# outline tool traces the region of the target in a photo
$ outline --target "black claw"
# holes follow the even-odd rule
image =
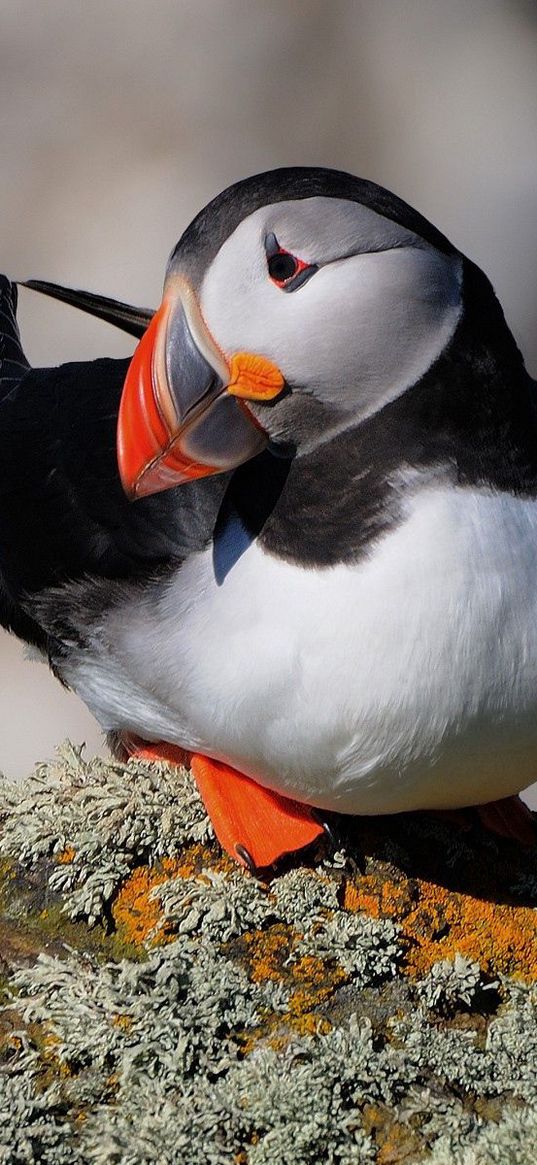
[[[256,865],[252,856],[245,846],[237,842],[234,847],[235,852],[242,862],[244,863],[251,874],[255,875],[257,871]]]
[[[331,824],[321,812],[316,811],[314,815],[316,819],[323,829],[326,836],[334,850],[337,850],[339,844]]]

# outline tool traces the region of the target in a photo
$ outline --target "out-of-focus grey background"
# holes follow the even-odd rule
[[[195,212],[226,185],[247,174],[281,165],[318,164],[346,169],[390,187],[423,212],[489,273],[534,375],[537,371],[537,12],[534,0],[231,0],[46,0],[0,0],[0,267],[16,279],[35,276],[87,287],[140,304],[157,305],[167,254]],[[23,662],[20,646],[6,635],[0,639],[0,770],[20,776],[67,735],[100,748],[99,730],[74,696],[63,691],[41,664]],[[106,326],[26,292],[21,294],[20,317],[25,347],[33,363],[128,354],[133,345]]]

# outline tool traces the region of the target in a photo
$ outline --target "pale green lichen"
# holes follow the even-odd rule
[[[39,858],[70,853],[70,860],[55,867],[49,879],[50,889],[65,894],[65,909],[71,918],[85,918],[90,924],[102,918],[119,883],[135,865],[143,861],[151,862],[177,854],[185,844],[207,840],[213,833],[200,798],[186,770],[133,761],[127,765],[95,758],[90,762],[85,761],[81,750],[67,743],[59,749],[57,761],[40,764],[22,786],[0,779],[0,819],[2,823],[0,854],[16,855],[20,863],[32,866]]]
[[[159,899],[162,910],[162,917],[156,929],[156,933],[170,925],[180,934],[201,933],[210,935],[214,941],[226,941],[266,922],[273,912],[267,890],[238,870],[225,875],[217,871],[206,870],[202,879],[180,877],[167,880],[156,886],[151,896]]]
[[[265,1048],[214,1079],[199,1079],[194,1085],[186,1083],[164,1098],[152,1081],[143,1081],[144,1106],[132,1091],[123,1109],[110,1112],[95,1113],[82,1134],[89,1162],[127,1161],[133,1165],[147,1165],[156,1159],[166,1165],[187,1159],[194,1165],[226,1165],[246,1147],[248,1165],[300,1165],[322,1161],[332,1165],[355,1162],[374,1162],[374,1146],[361,1127],[360,1115],[349,1089],[340,1083],[340,1055],[349,1053],[349,1040],[325,1037],[322,1056],[318,1056],[315,1039],[301,1040],[280,1055]],[[363,1044],[358,1030],[352,1036],[356,1079],[372,1053],[367,1033]],[[352,1081],[352,1070],[345,1075]]]
[[[49,1163],[56,1165],[77,1165],[82,1159],[73,1143],[71,1122],[67,1117],[65,1104],[59,1085],[55,1084],[43,1091],[37,1091],[35,1084],[35,1057],[19,1055],[15,1063],[0,1071],[0,1165],[33,1165],[38,1162]]]
[[[421,1007],[405,1017],[392,1019],[391,1029],[405,1049],[406,1057],[418,1068],[420,1064],[427,1063],[430,1070],[458,1091],[492,1097],[507,1092],[530,1103],[537,1104],[537,993],[534,988],[523,991],[517,986],[504,981],[504,989],[508,994],[508,999],[487,1026],[485,1044],[481,1047],[476,1031],[438,1026],[429,1022],[425,1012]]]
[[[484,982],[479,964],[458,953],[453,960],[446,959],[434,964],[429,973],[418,985],[417,992],[419,997],[428,1008],[436,1008],[446,1012],[463,1002],[469,1006],[480,991],[492,990],[498,986],[498,981]]]
[[[305,868],[295,868],[284,874],[275,881],[272,888],[276,900],[278,916],[291,923],[299,929],[310,928],[317,921],[324,919],[328,913],[338,909],[339,882],[332,876],[321,878],[312,870]]]
[[[259,1019],[255,997],[240,966],[221,962],[217,948],[206,942],[193,944],[181,939],[154,952],[144,963],[119,962],[101,965],[72,951],[63,961],[42,955],[34,966],[17,972],[12,981],[17,992],[15,1004],[25,1023],[43,1023],[54,1032],[54,1053],[59,1062],[78,1073],[90,1070],[84,1080],[91,1081],[95,1101],[99,1099],[112,1071],[120,1084],[128,1090],[141,1072],[159,1076],[165,1088],[175,1084],[178,1074],[214,1070],[229,1057],[233,1031],[256,1025]]]
[[[440,1138],[427,1159],[429,1165],[535,1165],[537,1158],[537,1110],[513,1109],[507,1106],[499,1122],[476,1123],[469,1136],[470,1144],[462,1145],[458,1132],[445,1134]]]
[[[350,914],[340,911],[320,923],[316,921],[297,948],[299,952],[323,958],[333,958],[351,975],[356,983],[362,985],[377,984],[394,975],[402,953],[398,940],[398,927],[389,920],[373,919],[361,914]]]
[[[362,909],[345,907],[349,878],[359,888],[352,847],[314,868],[296,867],[264,884],[222,861],[189,774],[137,763],[87,762],[72,748],[21,786],[0,786],[1,852],[19,859],[48,894],[62,895],[68,914],[91,921],[100,916],[112,918],[121,887],[151,866],[159,875],[146,892],[159,909],[157,927],[145,931],[145,960],[108,959],[66,948],[7,965],[13,996],[0,1010],[0,1165],[207,1165],[356,1165],[404,1161],[406,1165],[534,1165],[537,1124],[537,989],[504,976],[491,983],[475,959],[460,955],[439,960],[419,980],[408,979],[401,930],[392,918],[370,916]],[[389,871],[389,894],[395,894],[397,860],[409,862],[403,846],[388,838],[389,865],[376,867],[377,882]],[[400,909],[412,908],[412,886]]]

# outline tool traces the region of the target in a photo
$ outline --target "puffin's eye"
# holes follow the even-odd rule
[[[270,277],[277,283],[284,283],[295,276],[298,272],[298,261],[289,252],[281,251],[272,255],[268,260],[268,269]]]
[[[270,232],[265,239],[265,248],[267,259],[268,272],[271,279],[280,289],[287,291],[294,291],[304,283],[318,269],[316,265],[307,263],[293,255],[280,246],[274,234]]]

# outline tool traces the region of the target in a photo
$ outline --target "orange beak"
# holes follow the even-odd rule
[[[203,319],[192,288],[181,278],[175,277],[168,284],[162,303],[137,347],[127,373],[119,410],[117,437],[117,450],[119,470],[124,489],[131,497],[140,497],[207,475],[228,471],[259,453],[267,444],[268,438],[244,402],[274,399],[284,389],[284,379],[278,368],[262,355],[240,352],[226,358],[218,348]]]

